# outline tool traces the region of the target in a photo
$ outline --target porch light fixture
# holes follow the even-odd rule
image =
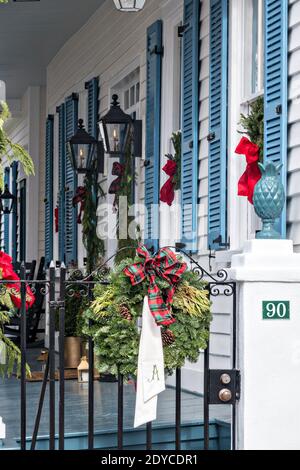
[[[69,150],[68,154],[73,168],[78,174],[86,174],[94,169],[94,162],[97,161],[97,169],[98,173],[103,172],[104,152],[103,143],[88,134],[84,127],[83,120],[79,118],[78,124],[78,128],[75,134],[68,142],[68,146]]]
[[[120,108],[120,104],[118,100],[118,95],[114,94],[112,97],[112,101],[110,109],[106,115],[101,118],[99,122],[100,132],[103,140],[105,152],[113,157],[121,157],[125,155],[127,145],[132,137],[133,142],[133,155],[140,158],[142,151],[141,135],[142,125],[142,121],[138,120],[133,120],[131,116],[127,114]]]
[[[116,7],[119,11],[130,12],[136,12],[142,10],[145,4],[145,0],[114,0],[114,3]]]
[[[16,197],[12,194],[10,192],[7,184],[6,183],[4,191],[0,196],[0,211],[4,214],[6,215],[11,213],[14,207],[15,201],[16,201]]]

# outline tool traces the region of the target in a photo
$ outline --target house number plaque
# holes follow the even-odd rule
[[[270,301],[263,301],[262,304],[263,320],[289,320],[290,318],[290,301],[274,301],[268,300]]]

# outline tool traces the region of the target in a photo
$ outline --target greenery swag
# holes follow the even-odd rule
[[[250,104],[250,111],[248,115],[241,114],[240,124],[244,127],[242,133],[246,133],[249,138],[251,142],[259,146],[260,152],[260,160],[262,161],[263,157],[264,143],[264,101],[263,97],[258,97],[255,101]]]
[[[125,275],[124,269],[128,266],[141,261],[140,257],[124,259],[109,273],[108,284],[96,284],[94,291],[94,300],[83,314],[85,320],[83,329],[83,333],[93,338],[97,357],[97,367],[101,373],[109,373],[116,375],[119,371],[125,378],[136,377],[139,345],[139,339],[138,320],[141,315],[143,300],[148,291],[148,285],[146,281],[132,287],[129,278]],[[186,271],[177,285],[172,304],[172,314],[177,321],[167,327],[162,327],[162,335],[164,347],[165,370],[170,374],[177,368],[183,366],[186,360],[196,362],[199,356],[200,351],[206,348],[209,335],[209,325],[211,320],[210,303],[207,290],[204,282],[199,280],[198,275],[190,271]],[[165,280],[159,278],[156,283],[162,292],[169,287]]]
[[[87,271],[90,272],[98,265],[99,257],[104,255],[105,251],[104,240],[98,237],[97,232],[97,207],[98,197],[104,197],[105,193],[98,182],[98,174],[95,167],[95,170],[90,172],[90,174],[85,177],[84,183],[86,191],[84,203],[84,212],[82,222],[82,229],[83,243],[87,253]]]

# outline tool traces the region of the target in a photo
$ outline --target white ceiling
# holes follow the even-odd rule
[[[29,85],[36,85],[45,84],[46,78],[46,67],[61,47],[89,18],[105,0],[46,0],[16,3],[11,0],[9,4],[0,4],[0,79],[6,82],[7,99],[20,98]]]

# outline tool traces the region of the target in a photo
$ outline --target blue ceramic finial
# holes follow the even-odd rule
[[[274,165],[273,163],[268,163],[265,167],[262,163],[258,163],[262,176],[261,178],[255,186],[253,199],[255,212],[261,218],[263,226],[261,231],[257,233],[256,238],[261,239],[280,239],[281,237],[280,233],[275,230],[274,226],[276,221],[281,215],[285,201],[285,194],[284,187],[278,174],[283,164]]]

